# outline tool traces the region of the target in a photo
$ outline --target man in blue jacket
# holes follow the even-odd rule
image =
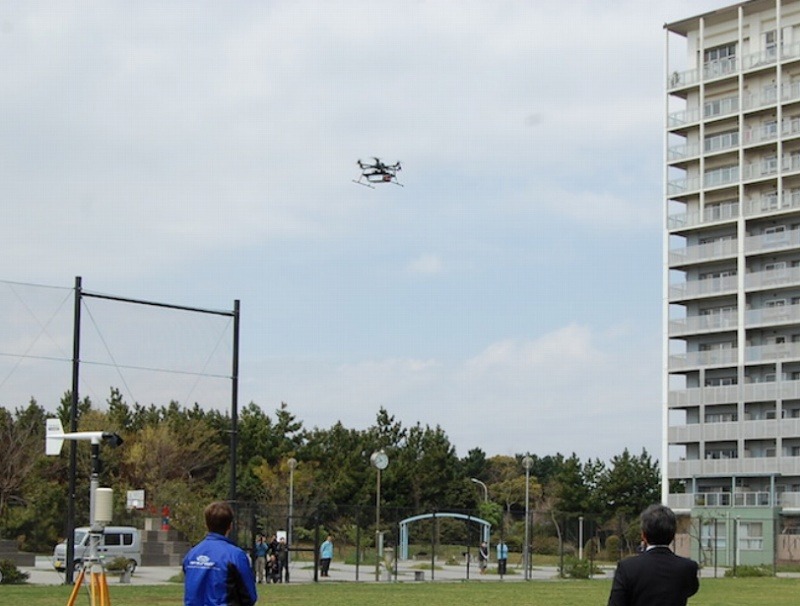
[[[207,506],[204,513],[208,534],[200,543],[190,550],[183,560],[183,570],[185,578],[184,606],[253,606],[258,600],[254,575],[250,566],[246,553],[227,538],[232,526],[234,515],[232,508],[226,502],[214,502]]]

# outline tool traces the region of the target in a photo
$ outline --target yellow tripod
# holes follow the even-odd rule
[[[74,606],[79,592],[88,570],[89,578],[89,584],[90,606],[111,606],[109,593],[105,570],[101,562],[97,560],[84,562],[67,603],[67,606]]]

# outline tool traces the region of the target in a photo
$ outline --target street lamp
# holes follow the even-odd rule
[[[375,542],[376,551],[375,578],[376,582],[380,580],[380,561],[379,563],[380,540],[381,536],[380,531],[380,500],[381,478],[381,471],[385,469],[388,465],[389,459],[385,452],[382,449],[371,454],[370,461],[377,471],[376,478],[376,519]]]
[[[291,548],[293,547],[292,537],[293,517],[293,477],[294,471],[297,465],[297,461],[294,457],[287,459],[287,464],[290,473],[289,482],[289,502],[288,513],[287,536],[287,548],[286,555],[287,573],[289,569]],[[289,577],[287,575],[287,583]]]
[[[484,503],[488,503],[488,489],[486,484],[480,480],[476,478],[471,478],[471,481],[479,485],[483,488],[484,494]]]
[[[526,474],[525,495],[525,533],[524,554],[523,558],[525,571],[524,576],[525,580],[530,580],[530,553],[529,544],[530,528],[529,499],[530,470],[533,465],[533,459],[529,456],[525,456],[522,460],[522,464],[525,469]]]

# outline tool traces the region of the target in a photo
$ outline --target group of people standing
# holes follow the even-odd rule
[[[288,546],[284,537],[277,538],[274,534],[268,542],[263,535],[258,535],[253,550],[253,559],[257,583],[274,583],[289,582],[288,551]]]
[[[674,512],[664,505],[651,505],[641,515],[641,533],[644,548],[640,555],[621,560],[616,568],[607,606],[685,606],[689,597],[697,593],[699,586],[699,565],[690,559],[676,555],[670,547],[676,537],[677,521]],[[240,606],[254,606],[257,600],[256,580],[246,554],[228,538],[233,525],[234,511],[227,502],[214,502],[205,508],[204,515],[208,533],[204,539],[187,553],[183,561],[185,606],[206,606],[210,604],[236,604]],[[260,534],[254,547],[254,561],[259,584],[265,581],[281,582],[281,572],[285,570],[285,578],[288,583],[288,547],[284,538],[267,542]],[[333,553],[333,540],[330,534],[320,548],[319,554],[323,577],[327,577]],[[508,553],[506,544],[502,540],[497,546],[498,569],[501,574],[505,572]],[[479,552],[481,572],[485,573],[489,554],[488,546],[482,542]]]

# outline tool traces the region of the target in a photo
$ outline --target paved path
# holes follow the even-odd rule
[[[480,575],[476,566],[471,566],[467,578],[467,570],[465,565],[456,566],[440,565],[431,573],[430,565],[420,570],[420,562],[400,563],[397,576],[388,577],[385,570],[381,571],[381,582],[394,581],[413,582],[417,580],[432,581],[458,581],[468,579],[483,582],[507,582],[524,580],[522,569],[511,569],[511,573],[502,577],[496,574]],[[319,578],[320,582],[354,581],[367,582],[375,582],[375,569],[371,566],[357,566],[334,562],[331,566],[329,578]],[[129,581],[135,585],[149,585],[170,583],[172,579],[180,575],[180,567],[157,567],[139,566]],[[32,584],[59,585],[64,583],[65,575],[56,571],[52,566],[51,559],[45,556],[37,556],[35,567],[19,567],[30,574],[28,582]],[[290,565],[291,582],[313,582],[313,566],[304,562],[297,562]],[[553,567],[534,567],[532,574],[533,580],[549,580],[557,577],[557,569]],[[109,584],[121,583],[119,573],[109,573],[107,577]],[[605,573],[610,575],[613,571]]]
[[[511,567],[511,574],[501,577],[495,573],[480,575],[476,566],[470,566],[468,577],[465,565],[438,565],[432,573],[430,567],[419,568],[421,562],[410,562],[399,564],[397,576],[388,577],[386,572],[382,570],[380,582],[397,581],[403,582],[428,581],[459,581],[468,580],[482,582],[518,582],[524,580],[523,570]],[[375,568],[370,566],[357,566],[334,562],[331,567],[329,578],[318,578],[319,582],[339,582],[344,581],[375,582]],[[172,583],[171,579],[178,578],[181,572],[180,567],[157,567],[139,566],[129,582],[134,585],[152,585]],[[52,566],[51,559],[46,556],[37,556],[35,567],[20,567],[21,570],[29,573],[29,584],[60,585],[64,583],[64,574],[56,571]],[[292,563],[290,570],[292,582],[304,583],[313,582],[314,567],[304,562]],[[543,581],[557,579],[557,568],[550,566],[535,566],[535,558],[532,580]],[[705,578],[724,576],[724,569],[720,568],[715,572],[713,567],[707,567],[701,570],[701,576]],[[602,575],[595,575],[595,579],[612,578],[614,567],[604,567]],[[109,584],[121,583],[119,573],[106,573]]]

